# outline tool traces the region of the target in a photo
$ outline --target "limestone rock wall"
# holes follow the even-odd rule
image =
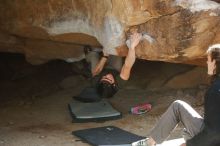
[[[1,0],[0,5],[0,52],[17,52],[25,54],[27,60],[33,64],[40,64],[53,59],[64,59],[68,61],[77,61],[84,57],[83,49],[84,45],[90,45],[93,47],[103,48],[107,53],[117,55],[126,55],[127,49],[125,42],[129,33],[129,29],[135,25],[139,31],[147,36],[140,44],[137,49],[137,57],[148,60],[158,60],[170,62],[176,62],[198,64],[204,64],[204,55],[208,46],[215,43],[220,43],[220,7],[219,0],[212,1],[208,0],[115,0],[39,0],[35,1],[25,0]]]

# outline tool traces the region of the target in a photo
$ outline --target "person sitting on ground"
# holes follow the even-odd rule
[[[175,127],[181,122],[185,128],[183,129],[184,134],[184,138],[186,142],[180,145],[183,146],[220,146],[220,87],[220,44],[216,44],[209,47],[207,53],[207,57],[208,75],[211,81],[211,85],[207,91],[205,96],[204,111],[204,118],[202,117],[189,105],[186,102],[178,100],[172,103],[153,129],[150,133],[149,138],[145,139],[132,143],[132,146],[152,146],[156,144],[161,143],[167,138]]]
[[[123,67],[122,64],[122,58],[116,57],[118,56],[109,55],[104,52],[100,60],[98,61],[97,62],[98,54],[97,52],[91,52],[88,55],[90,59],[92,73],[93,79],[93,84],[96,88],[99,95],[103,98],[108,98],[113,96],[124,83],[125,82],[129,79],[131,69],[136,59],[135,48],[138,44],[139,43],[141,38],[141,34],[136,32],[130,36],[131,42],[131,44],[124,62]]]

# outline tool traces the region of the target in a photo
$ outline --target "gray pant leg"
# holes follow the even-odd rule
[[[118,71],[119,72],[121,71],[123,60],[122,62],[122,57],[110,55],[107,62],[106,67],[107,68],[114,69]],[[89,52],[86,56],[87,63],[88,61],[91,65],[91,71],[94,70],[100,59],[99,52],[98,52],[93,51]]]
[[[190,137],[192,137],[199,133],[202,129],[203,125],[203,119],[191,106],[184,102],[179,100],[178,100],[174,102],[173,102],[168,109],[162,116],[161,118],[151,132],[150,135],[156,142],[157,143],[161,143],[169,136],[173,129],[177,126],[180,121],[181,121]]]
[[[117,70],[119,73],[121,71],[123,60],[122,62],[122,57],[110,55],[108,59],[108,60],[106,68],[109,68]]]
[[[87,63],[88,62],[89,62],[91,66],[91,72],[94,70],[100,59],[99,53],[94,51],[89,52],[86,56]]]

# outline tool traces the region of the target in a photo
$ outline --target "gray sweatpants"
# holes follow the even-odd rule
[[[118,56],[110,55],[105,66],[106,68],[113,69],[117,70],[119,72],[121,71],[123,60],[122,62],[122,57]],[[86,57],[87,63],[88,61],[91,65],[91,71],[93,71],[98,63],[100,59],[99,53],[97,52],[92,51],[88,53]]]
[[[185,128],[184,129],[184,135],[185,140],[189,139],[193,137],[197,134],[203,129],[204,125],[203,119],[190,105],[183,101],[177,100],[171,104],[167,110],[162,116],[161,118],[151,132],[150,135],[158,144],[163,142],[170,134],[173,130],[178,124],[180,122],[182,123]]]

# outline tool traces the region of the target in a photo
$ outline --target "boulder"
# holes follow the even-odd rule
[[[146,36],[137,47],[137,57],[146,60],[154,60],[170,62],[186,63],[200,65],[204,65],[205,52],[208,46],[220,42],[220,7],[219,0],[212,1],[208,0],[161,0],[157,1],[153,0],[64,0],[41,0],[35,1],[23,0],[22,2],[17,0],[9,0],[0,2],[0,52],[15,52],[24,54],[29,62],[33,64],[41,64],[53,59],[60,59],[77,61],[84,58],[83,46],[89,45],[95,48],[103,48],[105,52],[115,55],[126,56],[127,49],[125,42],[130,35],[129,30],[134,27]]]

